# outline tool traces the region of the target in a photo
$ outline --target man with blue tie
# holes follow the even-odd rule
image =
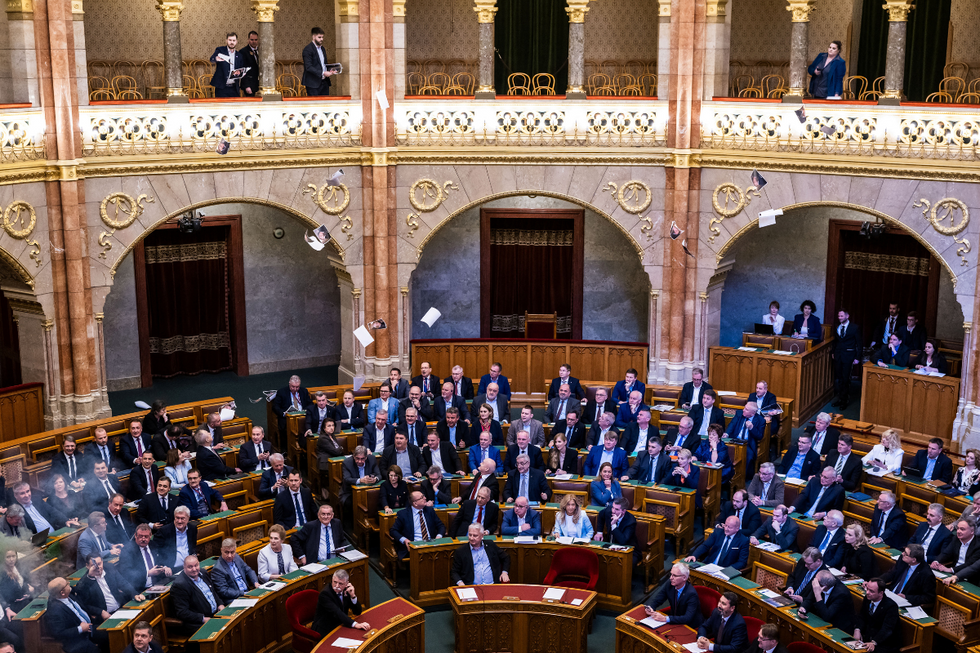
[[[218,596],[223,603],[228,603],[245,595],[246,592],[259,587],[258,577],[254,570],[248,567],[236,551],[237,543],[233,538],[225,538],[221,544],[221,555],[211,571],[211,576]]]
[[[456,586],[493,584],[498,580],[502,583],[509,583],[510,558],[508,553],[493,542],[485,541],[483,528],[479,524],[471,523],[467,530],[468,543],[461,546],[454,552],[451,571],[451,580]]]
[[[472,475],[476,476],[479,472],[480,465],[488,459],[493,461],[495,465],[495,469],[503,466],[499,451],[496,447],[490,445],[492,436],[489,432],[481,432],[479,438],[479,443],[470,447],[469,451],[468,460]]]
[[[814,547],[809,547],[804,552],[802,558],[798,561],[793,573],[789,576],[784,594],[800,604],[814,596],[811,582],[819,571],[827,569],[820,551]]]
[[[183,632],[193,633],[213,617],[216,612],[223,610],[225,606],[221,603],[214,585],[206,573],[201,573],[199,558],[195,555],[189,555],[184,559],[183,574],[178,575],[171,585],[170,593],[175,617],[184,625]]]
[[[722,529],[715,529],[707,539],[689,556],[685,558],[685,562],[694,562],[700,560],[707,564],[716,564],[723,568],[732,567],[743,569],[747,566],[750,545],[747,537],[740,532],[740,523],[738,517],[733,515],[727,518]]]
[[[580,401],[571,397],[571,390],[568,384],[560,385],[556,396],[550,400],[545,416],[547,421],[551,423],[556,423],[566,418],[567,413],[573,411],[577,413],[581,412],[581,406]]]
[[[540,515],[529,507],[528,498],[520,496],[513,502],[514,508],[505,512],[502,522],[501,535],[526,536],[539,537],[542,533]]]
[[[76,601],[71,597],[72,588],[65,578],[57,577],[48,582],[48,601],[44,620],[48,635],[58,642],[66,653],[99,653],[101,647],[108,648],[108,633],[95,628],[90,618]]]
[[[805,488],[798,496],[793,505],[793,511],[797,512],[816,520],[822,519],[828,510],[843,508],[845,496],[843,488],[836,484],[837,474],[834,467],[828,466],[822,470],[820,476],[810,479]]]
[[[815,548],[821,553],[824,563],[829,567],[838,568],[842,563],[845,550],[845,533],[842,528],[844,519],[843,513],[837,510],[830,510],[825,515],[820,526],[816,528],[810,540],[810,546]]]
[[[733,416],[726,431],[726,435],[734,440],[746,443],[747,447],[746,480],[750,479],[754,474],[758,443],[764,438],[765,422],[762,416],[758,414],[758,404],[750,400],[745,405],[742,411]]]
[[[928,610],[936,601],[936,582],[934,574],[925,561],[925,554],[922,545],[911,543],[905,546],[901,557],[894,567],[881,577],[891,591],[907,601],[914,606],[925,606]]]
[[[330,559],[336,556],[338,551],[348,547],[350,543],[346,540],[340,520],[335,518],[332,506],[327,503],[318,508],[316,519],[309,521],[297,532],[292,537],[292,548],[301,565]]]
[[[646,614],[651,617],[654,621],[679,625],[685,625],[693,629],[698,628],[702,622],[702,617],[699,598],[694,586],[689,583],[690,569],[687,564],[676,562],[671,568],[668,582],[664,583],[654,594],[650,601],[644,606]],[[669,616],[656,610],[666,602],[671,610]]]
[[[945,512],[945,507],[937,503],[929,504],[924,522],[920,523],[915,532],[908,542],[912,544],[918,544],[922,546],[925,552],[925,561],[930,564],[939,558],[947,542],[953,536],[943,523]]]
[[[302,476],[300,471],[293,469],[287,478],[288,491],[278,493],[274,502],[273,511],[273,522],[281,525],[288,530],[294,528],[299,529],[314,517],[316,510],[310,491],[302,486]]]

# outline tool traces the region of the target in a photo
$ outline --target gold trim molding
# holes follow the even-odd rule
[[[35,287],[35,282],[29,271],[15,258],[0,246],[0,261],[6,264],[15,274],[17,279],[27,285],[33,290]]]
[[[671,0],[658,0],[659,10],[659,17],[671,17]]]
[[[960,245],[956,252],[960,257],[962,266],[966,266],[968,262],[965,255],[971,251],[971,244],[965,237],[956,239],[956,235],[965,230],[968,226],[970,221],[969,210],[967,206],[963,201],[953,198],[943,198],[931,206],[929,200],[922,198],[913,204],[913,208],[923,207],[922,215],[933,227],[939,234],[953,238],[954,243]],[[954,224],[957,211],[961,216],[960,222]],[[946,219],[950,220],[948,228],[943,223]]]
[[[888,14],[888,18],[889,22],[907,22],[909,12],[915,9],[914,0],[885,0],[885,4],[881,7],[886,10]]]
[[[122,192],[114,192],[104,198],[100,204],[100,216],[104,224],[109,227],[109,231],[103,231],[97,241],[103,251],[99,254],[99,258],[106,259],[108,253],[113,247],[110,237],[118,230],[128,228],[144,211],[143,202],[155,203],[154,198],[144,194],[135,199],[131,196]],[[110,217],[107,209],[110,203],[115,206],[114,215]],[[123,219],[118,218],[121,208],[124,215]]]
[[[726,15],[726,7],[729,0],[706,0],[706,17],[722,17]]]
[[[11,14],[26,14],[34,12],[33,0],[6,0],[6,13]]]
[[[338,14],[342,17],[349,19],[342,22],[357,22],[356,20],[359,16],[359,0],[337,0],[337,4]]]
[[[406,4],[407,0],[393,0],[392,4],[393,10],[393,18],[400,18],[404,20],[406,16]],[[404,22],[402,21],[395,21],[398,22]]]
[[[274,18],[275,12],[279,10],[278,0],[251,0],[251,9],[257,14],[257,22],[264,23],[275,23]]]
[[[409,229],[408,236],[414,239],[414,234],[420,225],[419,221],[420,213],[428,213],[436,210],[447,199],[450,190],[460,190],[454,181],[446,181],[441,187],[436,181],[423,178],[414,182],[409,191],[409,200],[416,213],[407,215],[406,222]],[[421,199],[417,196],[421,192]]]
[[[792,18],[791,22],[796,23],[808,23],[810,20],[810,15],[815,9],[815,0],[788,0],[788,5],[785,10],[792,12]]]

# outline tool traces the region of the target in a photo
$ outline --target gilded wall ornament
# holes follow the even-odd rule
[[[353,222],[349,216],[344,216],[341,220],[342,226],[341,231],[346,234],[348,241],[353,240],[353,235],[350,233],[353,227]]]
[[[3,212],[3,229],[12,237],[19,240],[26,239],[33,231],[36,225],[36,214],[34,208],[27,202],[18,200],[10,204]]]
[[[636,215],[643,224],[640,231],[645,234],[648,240],[652,239],[653,224],[650,217],[639,215],[652,204],[652,192],[646,183],[636,180],[631,180],[620,186],[613,182],[609,182],[601,191],[610,193],[625,212]]]
[[[810,15],[815,9],[813,0],[788,0],[788,5],[785,10],[792,12],[792,22],[796,23],[801,22],[809,22]]]
[[[127,228],[144,212],[143,202],[155,203],[154,198],[142,193],[135,199],[126,193],[116,192],[105,197],[100,204],[100,216],[105,225],[109,227],[109,231],[103,231],[98,238],[98,243],[103,249],[98,258],[106,259],[108,251],[113,248],[109,238],[115,231]],[[111,204],[114,208],[111,217],[108,210]]]
[[[26,243],[33,248],[29,255],[31,259],[35,261],[36,267],[41,267],[41,250],[39,244],[37,240],[27,240]]]
[[[957,252],[961,259],[961,265],[968,265],[965,255],[971,251],[971,243],[965,238],[956,238],[956,236],[967,228],[970,220],[968,207],[963,201],[953,198],[945,198],[938,201],[935,205],[931,205],[927,199],[923,198],[912,204],[914,208],[924,207],[922,213],[936,231],[942,235],[953,237],[954,242],[960,245]],[[961,216],[959,222],[955,223],[957,212]],[[943,224],[948,218],[949,226]]]
[[[312,194],[312,199],[321,210],[330,215],[339,215],[345,211],[349,205],[350,201],[350,192],[345,184],[333,185],[326,183],[319,190],[315,184],[308,184],[307,188],[303,191],[303,195]],[[341,192],[343,198],[341,201]]]
[[[736,216],[750,203],[753,195],[757,197],[761,196],[758,190],[751,186],[747,187],[744,191],[735,184],[729,181],[718,186],[715,190],[712,197],[713,208],[719,217],[712,218],[709,222],[709,230],[712,234],[707,241],[711,244],[721,232],[717,225],[721,224],[724,219]]]
[[[407,216],[406,223],[409,228],[409,237],[414,237],[414,233],[420,226],[419,220],[420,214],[434,211],[447,199],[450,190],[459,190],[458,186],[452,181],[446,181],[440,186],[436,181],[429,179],[419,179],[411,187],[409,193],[409,200],[415,212]]]

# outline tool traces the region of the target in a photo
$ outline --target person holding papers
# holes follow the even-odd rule
[[[810,436],[802,433],[798,438],[796,445],[789,447],[780,464],[779,472],[785,475],[787,479],[798,479],[804,481],[808,481],[820,471],[821,467],[820,456],[812,450],[811,445],[812,441]]]
[[[861,457],[856,454],[852,454],[853,438],[850,434],[840,434],[837,442],[836,451],[831,451],[827,456],[825,465],[834,468],[837,478],[836,482],[842,485],[845,491],[850,492],[857,491],[861,480],[863,470]]]
[[[399,558],[403,559],[409,555],[407,546],[410,542],[425,541],[444,537],[446,533],[445,526],[432,507],[426,505],[425,497],[422,492],[415,491],[410,495],[411,506],[399,512],[389,533],[394,541]]]
[[[901,647],[901,633],[899,609],[894,600],[885,595],[886,584],[879,577],[865,583],[865,596],[858,614],[854,638],[869,645],[867,649],[879,653],[897,653]]]
[[[795,551],[797,538],[800,526],[793,520],[789,518],[789,509],[781,504],[774,507],[772,519],[765,521],[750,537],[751,545],[757,545],[762,541],[767,541],[776,544],[781,551]]]
[[[843,555],[838,565],[827,565],[837,567],[842,571],[848,574],[860,577],[867,580],[875,576],[877,572],[877,567],[873,550],[870,547],[862,525],[858,524],[852,524],[844,529],[845,537],[845,544],[839,548]],[[829,558],[825,555],[825,561]]]
[[[469,525],[467,532],[468,543],[464,544],[454,551],[451,570],[451,580],[456,586],[493,584],[498,580],[502,583],[509,583],[510,555],[491,541],[484,541],[482,528],[476,523]]]
[[[660,437],[654,436],[647,441],[646,450],[639,453],[625,476],[621,477],[622,481],[634,480],[643,483],[661,483],[671,472],[673,465],[668,453],[662,451]]]
[[[937,484],[948,484],[952,482],[953,476],[953,465],[949,457],[943,452],[944,446],[943,440],[939,437],[930,439],[926,449],[917,452],[909,467],[918,470],[918,475],[927,481],[933,481]]]
[[[329,66],[328,57],[323,47],[324,31],[318,27],[312,27],[311,32],[311,42],[306,45],[301,53],[304,67],[302,82],[306,88],[308,97],[323,96],[329,95],[331,83],[330,77],[339,72],[335,69]]]
[[[685,558],[686,562],[700,561],[706,564],[714,564],[723,568],[732,567],[739,569],[745,569],[748,563],[749,547],[749,539],[739,531],[741,527],[738,517],[730,516],[725,520],[723,528],[714,530],[708,538],[702,542],[692,554]]]
[[[293,535],[291,541],[300,565],[331,559],[337,555],[337,550],[350,546],[345,536],[340,520],[335,518],[332,506],[326,504],[319,507],[317,514],[317,519],[309,521]]]
[[[516,468],[508,474],[508,479],[504,487],[504,498],[507,503],[512,503],[519,497],[523,497],[531,501],[545,503],[549,501],[552,493],[551,489],[542,470],[532,468],[528,454],[521,454],[517,456]]]
[[[817,549],[821,554],[828,567],[839,567],[843,559],[846,534],[842,528],[843,522],[843,513],[836,510],[830,510],[823,518],[821,525],[816,528],[810,539],[809,546]]]
[[[800,614],[813,613],[836,628],[848,633],[853,632],[855,622],[853,603],[850,590],[828,570],[823,570],[818,572],[811,583],[812,594],[807,597],[799,611]]]
[[[529,507],[529,503],[526,497],[520,496],[514,500],[513,509],[506,511],[502,520],[501,534],[505,535],[538,537],[542,535],[541,519],[540,514]]]
[[[699,597],[694,587],[689,581],[690,569],[687,564],[676,562],[671,568],[668,582],[664,583],[654,594],[649,602],[644,606],[646,614],[656,622],[685,625],[693,629],[700,627],[703,618],[701,613]],[[656,610],[666,602],[670,606],[670,612],[669,616]]]
[[[910,539],[908,543],[922,545],[925,551],[925,559],[927,563],[931,563],[938,558],[947,542],[952,536],[950,530],[944,526],[943,522],[946,510],[942,504],[934,503],[928,506],[924,522],[920,523],[916,530]]]
[[[837,475],[833,467],[824,467],[820,475],[811,479],[807,484],[803,492],[799,494],[793,505],[793,511],[817,520],[822,519],[829,510],[839,509],[843,508],[845,493],[842,487],[836,484]]]
[[[599,473],[594,481],[590,484],[590,491],[591,505],[596,505],[606,507],[612,504],[613,500],[622,497],[622,491],[618,481],[613,478],[613,471],[611,463],[605,462],[600,465]]]
[[[717,653],[742,653],[748,645],[747,626],[742,616],[736,611],[738,598],[734,592],[724,592],[718,601],[717,608],[698,629],[698,635],[697,646],[703,651],[713,651]]]
[[[713,424],[709,426],[707,439],[702,441],[694,454],[693,460],[708,464],[720,466],[722,470],[722,484],[728,483],[734,471],[733,464],[727,446],[721,442],[723,427],[719,424]]]
[[[923,354],[918,360],[914,367],[918,371],[922,371],[929,373],[948,374],[948,364],[944,355],[940,352],[936,340],[928,339],[924,345]]]
[[[583,512],[576,496],[571,494],[566,494],[561,500],[555,522],[553,537],[565,537],[591,539],[594,533],[592,525],[587,515]]]
[[[240,97],[240,91],[239,87],[240,77],[233,76],[235,70],[245,66],[244,57],[236,51],[237,41],[237,33],[231,32],[226,35],[226,46],[219,46],[211,56],[209,60],[215,64],[215,71],[210,84],[214,87],[214,97],[218,98],[227,97]]]
[[[891,570],[882,575],[881,579],[888,585],[888,589],[914,606],[923,606],[927,609],[931,609],[936,599],[936,578],[925,561],[925,553],[923,547],[918,544],[908,544],[904,549],[900,559]]]
[[[881,434],[880,443],[872,448],[870,452],[863,457],[862,461],[864,465],[899,474],[901,473],[904,454],[901,445],[900,435],[896,429],[889,429]]]
[[[356,622],[348,616],[351,612],[356,616],[361,614],[363,608],[361,603],[357,599],[354,586],[349,582],[349,573],[343,569],[338,569],[332,576],[330,585],[323,588],[319,595],[311,628],[323,637],[339,626],[367,631],[372,627],[366,622]]]

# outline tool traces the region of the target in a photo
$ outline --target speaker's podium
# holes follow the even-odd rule
[[[367,631],[343,627],[338,627],[326,635],[314,649],[313,653],[386,653],[425,653],[424,623],[425,611],[403,598],[395,598],[363,611],[361,615],[354,617],[355,621],[368,623],[371,628]]]

